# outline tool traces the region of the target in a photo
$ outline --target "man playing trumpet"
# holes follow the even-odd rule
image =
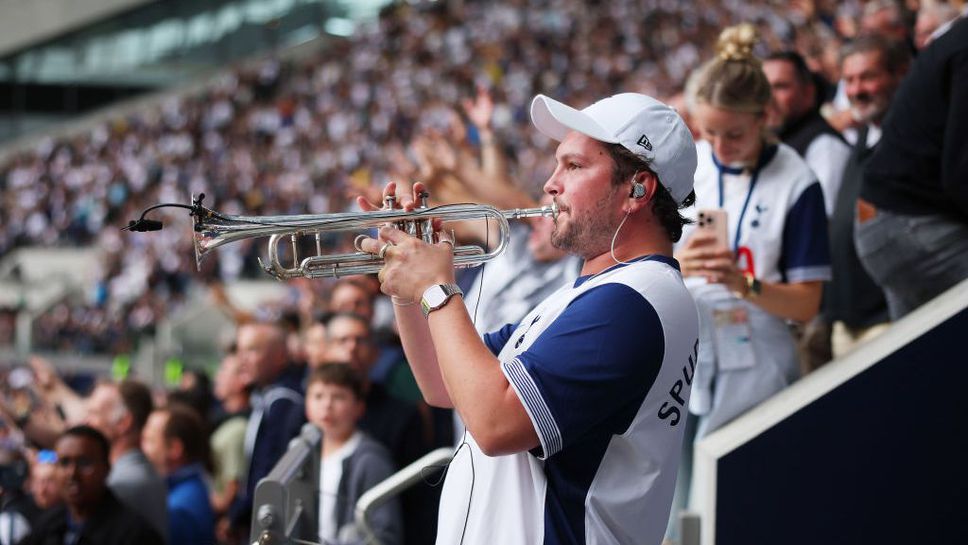
[[[434,245],[392,228],[381,228],[378,239],[366,238],[359,247],[386,260],[379,274],[383,292],[394,297],[398,326],[406,354],[427,403],[456,409],[468,428],[448,471],[441,500],[438,540],[439,544],[658,543],[665,530],[679,459],[698,336],[698,315],[672,256],[672,244],[679,239],[685,221],[678,210],[691,203],[696,156],[691,134],[674,110],[650,97],[629,93],[608,97],[580,111],[539,94],[532,103],[531,117],[538,130],[559,142],[555,169],[543,188],[559,207],[552,244],[584,259],[580,278],[558,290],[518,322],[479,337],[454,280],[452,239],[442,232]],[[406,210],[414,208],[414,196],[396,195],[395,184],[389,183],[383,197],[394,195]],[[360,198],[364,211],[378,207]],[[420,183],[414,185],[414,195],[425,191]]]

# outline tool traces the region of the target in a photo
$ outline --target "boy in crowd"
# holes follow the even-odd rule
[[[323,431],[319,492],[319,524],[318,533],[321,543],[344,545],[369,541],[362,531],[353,524],[355,504],[362,494],[392,474],[394,470],[389,452],[377,442],[358,429],[357,424],[364,412],[365,407],[362,381],[354,369],[344,364],[326,364],[313,370],[308,379],[306,389],[306,418]],[[372,512],[368,520],[375,535],[380,542],[389,545],[402,543],[402,522],[398,503],[393,500]]]

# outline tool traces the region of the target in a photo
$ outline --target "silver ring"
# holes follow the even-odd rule
[[[455,246],[453,241],[449,239],[441,239],[440,238],[439,243],[445,243],[450,245],[452,249],[452,251],[454,250]]]
[[[387,250],[394,245],[390,242],[386,242],[380,249],[377,255],[381,259],[385,259],[385,257]]]
[[[364,252],[364,251],[361,246],[361,241],[369,237],[366,235],[361,234],[356,237],[355,238],[353,244],[354,248],[359,252]]]

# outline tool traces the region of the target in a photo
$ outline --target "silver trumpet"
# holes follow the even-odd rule
[[[259,261],[264,271],[280,280],[300,277],[321,278],[377,273],[384,266],[384,260],[376,255],[360,251],[323,256],[321,238],[322,233],[343,232],[359,232],[391,225],[429,243],[438,242],[432,226],[434,218],[446,221],[475,220],[493,220],[499,229],[496,247],[489,252],[477,245],[454,246],[454,264],[457,268],[477,266],[493,259],[505,251],[511,236],[508,220],[535,217],[557,218],[558,208],[555,203],[544,207],[504,210],[481,204],[451,204],[429,207],[426,193],[420,196],[420,206],[411,212],[394,209],[395,199],[387,196],[382,210],[372,212],[266,216],[225,215],[202,206],[203,195],[193,199],[190,209],[194,222],[194,245],[198,267],[207,253],[221,245],[250,238],[269,237],[267,259]],[[301,236],[315,236],[316,254],[300,259],[297,240]],[[294,262],[289,268],[281,262],[279,246],[289,238]],[[137,222],[131,222],[128,228],[135,231],[160,229],[160,222],[151,222],[143,217]],[[157,227],[138,228],[138,222],[157,223]]]

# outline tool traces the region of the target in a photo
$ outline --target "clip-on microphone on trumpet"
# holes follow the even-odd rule
[[[187,209],[191,211],[191,216],[195,216],[205,208],[200,205],[205,196],[202,192],[197,198],[193,198],[193,202],[191,206],[178,203],[164,203],[152,206],[144,210],[140,218],[136,220],[131,220],[127,226],[121,229],[125,231],[140,232],[160,231],[163,227],[163,222],[158,220],[152,220],[145,217],[150,211],[160,208],[167,207],[175,207]]]

